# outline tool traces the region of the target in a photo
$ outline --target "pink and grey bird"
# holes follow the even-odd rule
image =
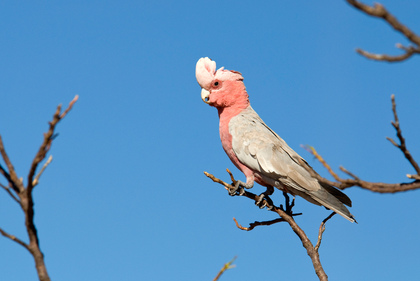
[[[320,205],[332,210],[352,222],[356,221],[345,206],[351,206],[351,201],[345,194],[334,187],[321,182],[311,176],[307,169],[312,169],[303,158],[287,145],[285,141],[267,126],[251,106],[241,73],[227,70],[222,67],[216,71],[216,63],[207,57],[199,59],[196,65],[196,78],[202,89],[201,97],[205,103],[217,108],[220,121],[219,126],[220,136],[223,148],[230,159],[237,168],[243,172],[246,177],[246,182],[238,181],[234,189],[230,191],[231,196],[243,188],[252,188],[255,182],[267,188],[266,192],[261,195],[263,197],[272,193],[274,187],[291,194],[300,196],[313,204]]]

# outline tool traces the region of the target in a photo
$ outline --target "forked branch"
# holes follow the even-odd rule
[[[304,248],[306,249],[307,253],[311,259],[314,268],[319,280],[325,281],[329,279],[328,278],[323,268],[319,258],[318,249],[322,239],[322,235],[318,237],[318,248],[316,249],[305,233],[298,225],[293,218],[293,216],[300,215],[302,214],[291,214],[291,208],[292,204],[287,203],[287,198],[286,201],[286,211],[282,208],[271,205],[267,201],[267,208],[272,211],[278,214],[280,218],[274,220],[263,222],[256,222],[252,223],[249,227],[244,227],[239,224],[235,218],[234,220],[238,228],[244,230],[249,231],[257,226],[262,225],[270,225],[276,223],[285,221],[289,224],[292,229],[300,239]],[[206,172],[204,172],[206,176],[225,187],[225,189],[233,188],[233,186],[225,182]],[[255,194],[251,193],[245,190],[242,196],[252,199],[257,202],[260,197]],[[232,182],[236,182],[232,174],[229,170],[227,170],[231,177]],[[331,215],[323,221],[323,225],[325,225],[325,222],[333,216]]]
[[[396,55],[376,54],[365,51],[361,49],[357,49],[356,51],[367,58],[374,60],[392,62],[397,62],[405,60],[409,58],[415,54],[420,54],[420,37],[411,30],[406,26],[399,22],[396,17],[391,14],[382,4],[376,3],[372,6],[367,5],[355,0],[346,0],[349,4],[370,16],[384,19],[393,29],[399,32],[415,45],[405,46],[399,43],[395,45],[399,48],[405,52],[400,55]]]
[[[50,148],[53,140],[56,135],[54,134],[55,128],[59,121],[63,119],[72,108],[75,103],[78,99],[77,94],[74,99],[70,103],[66,110],[61,114],[61,109],[62,105],[61,104],[58,106],[51,122],[49,122],[49,129],[44,135],[44,139],[35,157],[32,162],[28,175],[27,188],[30,192],[34,186],[34,178],[36,170],[40,162],[42,162]]]
[[[224,265],[220,270],[217,275],[213,280],[213,281],[217,281],[225,271],[233,268],[237,266],[232,263],[236,260],[236,255],[232,260],[225,264]]]
[[[414,159],[408,149],[401,130],[396,108],[395,96],[391,95],[392,105],[392,109],[394,117],[394,121],[391,122],[396,131],[397,136],[400,142],[400,144],[388,137],[387,138],[393,145],[399,148],[416,172],[416,174],[407,174],[407,177],[411,179],[415,179],[415,181],[404,183],[390,183],[372,182],[364,181],[351,172],[340,166],[340,170],[349,176],[351,178],[344,179],[339,176],[338,175],[314,148],[309,146],[304,146],[328,171],[335,180],[335,182],[322,177],[313,171],[308,169],[312,176],[323,182],[337,187],[341,189],[345,189],[354,186],[358,186],[365,189],[380,193],[393,193],[417,189],[420,189],[420,169],[418,164]]]
[[[18,178],[17,174],[4,146],[1,136],[0,137],[0,154],[7,167],[3,167],[0,163],[0,174],[4,177],[8,184],[6,185],[0,183],[0,186],[9,194],[11,198],[19,204],[25,216],[25,224],[29,240],[29,243],[26,243],[22,240],[0,228],[0,234],[22,246],[30,252],[34,259],[38,275],[40,281],[49,281],[50,279],[45,265],[43,252],[41,252],[37,230],[34,223],[34,205],[32,193],[33,189],[39,182],[40,177],[52,159],[51,155],[35,177],[38,166],[45,158],[51,147],[52,142],[56,135],[55,130],[59,121],[62,120],[71,109],[78,98],[76,95],[65,111],[61,113],[61,105],[58,106],[53,118],[49,123],[49,129],[44,135],[43,141],[36,155],[31,164],[27,179],[27,185],[25,188],[22,178]]]
[[[318,240],[316,245],[314,249],[317,253],[321,244],[322,238],[322,236],[325,230],[325,225],[327,221],[333,217],[333,216],[337,213],[333,212],[328,217],[323,220],[321,224],[319,229]]]
[[[417,174],[417,176],[420,176],[420,168],[418,164],[414,159],[408,149],[406,145],[405,139],[402,134],[402,129],[401,131],[399,120],[396,109],[395,94],[391,95],[392,105],[392,109],[394,117],[394,121],[392,122],[391,123],[395,129],[396,131],[397,136],[400,142],[400,144],[398,144],[392,139],[388,137],[387,138],[392,144],[401,150],[405,157],[409,162],[415,170]],[[413,177],[407,176],[411,179]]]

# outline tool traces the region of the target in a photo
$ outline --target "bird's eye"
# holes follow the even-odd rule
[[[215,83],[214,81],[214,86],[216,86],[216,88],[219,84],[219,82],[217,80]]]

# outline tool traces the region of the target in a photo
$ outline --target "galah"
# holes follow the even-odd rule
[[[226,70],[222,67],[216,71],[216,62],[206,57],[199,59],[196,65],[196,78],[201,88],[201,98],[205,103],[217,108],[219,117],[219,131],[223,149],[236,167],[243,172],[246,177],[246,182],[238,181],[234,189],[229,191],[232,196],[244,188],[252,188],[255,182],[267,188],[266,192],[261,194],[262,198],[272,194],[275,187],[285,192],[302,197],[313,204],[321,205],[339,214],[351,222],[355,221],[352,215],[344,205],[351,206],[351,200],[345,194],[334,187],[321,182],[316,178],[312,176],[308,169],[316,173],[303,158],[287,145],[285,141],[267,126],[251,106],[241,72]]]

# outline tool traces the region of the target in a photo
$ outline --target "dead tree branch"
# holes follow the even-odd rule
[[[0,232],[4,237],[8,238],[13,241],[19,244],[25,248],[29,251],[29,246],[21,240],[15,236],[8,233],[2,229],[0,227]]]
[[[394,116],[394,121],[391,122],[396,131],[397,136],[401,144],[397,144],[392,138],[386,137],[392,144],[401,150],[405,157],[413,167],[417,174],[407,174],[407,177],[411,179],[415,179],[415,181],[406,183],[392,183],[370,182],[362,180],[354,174],[343,167],[340,166],[340,170],[349,176],[349,179],[344,179],[340,177],[334,172],[330,166],[314,148],[309,146],[304,146],[328,171],[335,180],[335,182],[322,177],[316,173],[311,169],[307,169],[311,174],[314,177],[323,182],[338,187],[336,188],[345,189],[353,186],[357,186],[371,191],[381,193],[393,193],[417,189],[420,189],[420,169],[418,163],[416,162],[407,148],[406,143],[401,130],[396,108],[395,96],[391,95],[392,105],[392,109]]]
[[[288,203],[286,198],[286,211],[281,207],[277,207],[266,201],[262,204],[267,204],[267,209],[276,213],[281,217],[274,220],[263,222],[255,222],[249,225],[251,227],[244,227],[239,224],[235,218],[234,220],[238,228],[243,230],[250,231],[255,227],[259,225],[270,225],[279,222],[286,221],[299,238],[301,241],[303,246],[306,250],[308,255],[311,259],[315,272],[320,280],[324,281],[329,280],[323,268],[319,258],[318,249],[315,248],[305,233],[298,225],[293,218],[293,216],[300,215],[302,214],[293,214],[290,205],[292,208],[294,203],[290,204]],[[233,188],[233,186],[221,180],[206,172],[204,172],[206,176],[225,187],[225,189]],[[251,199],[257,202],[260,196],[244,190],[243,196]],[[235,182],[233,176],[229,170],[227,170],[231,177],[232,182]],[[324,225],[326,221],[332,217],[332,214],[328,218],[323,221]],[[318,237],[318,244],[323,237]]]
[[[77,94],[65,111],[61,114],[61,105],[58,106],[51,122],[49,122],[49,129],[44,135],[44,139],[35,157],[32,162],[27,179],[27,186],[25,187],[22,179],[19,179],[4,146],[1,136],[0,137],[0,153],[7,169],[0,165],[0,172],[8,183],[8,186],[1,184],[0,185],[20,206],[25,216],[25,225],[29,240],[29,243],[26,243],[22,240],[0,228],[0,234],[8,238],[22,246],[30,252],[34,259],[37,272],[40,281],[49,281],[50,279],[45,265],[43,252],[41,252],[37,230],[34,223],[34,205],[32,193],[33,189],[38,183],[41,175],[53,158],[50,156],[36,176],[35,176],[38,166],[45,158],[51,147],[52,142],[56,135],[55,132],[56,126],[60,120],[62,120],[71,109],[78,98]]]
[[[35,187],[38,184],[39,180],[40,177],[46,168],[51,162],[53,158],[51,154],[50,157],[48,159],[44,164],[42,168],[39,173],[38,173],[33,181],[33,184],[31,184]]]
[[[232,265],[234,261],[235,261],[237,257],[235,256],[232,260],[225,264],[224,265],[220,270],[216,277],[212,280],[215,281],[219,280],[220,277],[225,271],[233,268],[237,266],[236,265]]]
[[[253,222],[255,223],[250,223],[249,227],[244,227],[237,222],[236,218],[233,218],[234,222],[235,222],[237,227],[242,230],[249,231],[253,230],[256,226],[266,225],[266,226],[274,224],[279,222],[283,222],[286,220],[282,218],[273,219],[275,220],[273,220],[260,222],[258,221]],[[297,215],[301,215],[301,213],[297,214],[293,214],[296,216]]]
[[[400,23],[395,16],[388,12],[388,11],[382,4],[376,3],[372,6],[367,5],[355,0],[346,0],[349,4],[370,16],[384,19],[389,25],[404,36],[411,42],[415,45],[413,46],[411,45],[407,47],[399,43],[395,46],[400,49],[401,49],[405,52],[400,55],[395,55],[395,56],[383,54],[376,54],[365,51],[361,49],[356,49],[357,52],[362,55],[369,59],[380,61],[397,62],[405,60],[409,58],[415,54],[420,54],[420,37],[417,35],[406,26]]]
[[[16,195],[11,191],[9,187],[2,184],[0,184],[0,185],[12,198],[14,200],[19,204],[20,204],[20,201]]]
[[[399,120],[396,109],[395,94],[391,95],[392,105],[392,109],[394,117],[394,121],[391,122],[396,131],[398,139],[400,140],[400,144],[399,145],[392,139],[388,137],[387,138],[392,144],[401,150],[405,157],[410,163],[413,167],[417,173],[417,176],[420,176],[420,168],[418,164],[414,159],[411,154],[408,150],[406,146],[405,139],[402,135],[402,132],[400,126]]]
[[[17,193],[24,191],[24,187],[22,182],[19,180],[17,176],[14,168],[5,150],[1,135],[0,136],[0,153],[6,165],[9,172],[7,172],[5,168],[3,168],[0,164],[0,170],[1,174],[5,177],[8,182],[10,187]]]
[[[333,217],[333,216],[337,213],[333,212],[328,217],[323,220],[320,226],[319,230],[318,239],[317,243],[315,247],[315,250],[317,253],[321,244],[322,236],[325,230],[325,225],[327,221]]]

